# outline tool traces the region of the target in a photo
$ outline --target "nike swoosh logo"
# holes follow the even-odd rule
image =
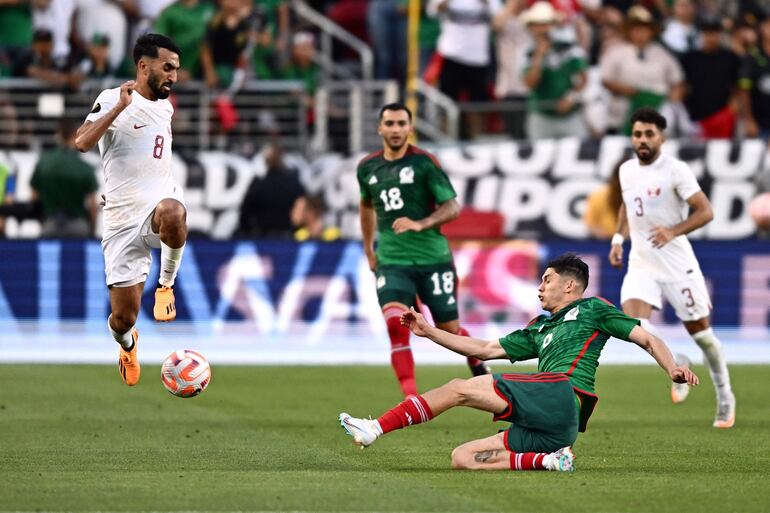
[[[140,125],[134,124],[133,127],[135,129],[139,129],[147,126],[149,125],[143,124],[145,125]]]

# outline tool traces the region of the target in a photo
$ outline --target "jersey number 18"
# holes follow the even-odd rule
[[[400,189],[396,187],[394,187],[387,190],[382,190],[380,194],[380,198],[382,201],[386,212],[394,210],[399,210],[404,206],[404,202],[401,196]]]

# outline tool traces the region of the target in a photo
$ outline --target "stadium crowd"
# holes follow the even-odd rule
[[[763,86],[770,46],[770,3],[763,0],[433,0],[422,3],[419,33],[421,75],[465,107],[464,138],[500,131],[518,139],[569,136],[595,136],[628,132],[628,113],[641,105],[664,109],[677,135],[722,138],[734,136],[738,127],[746,136],[770,136],[770,90]],[[4,0],[0,1],[0,77],[34,77],[46,82],[53,88],[75,90],[88,78],[131,77],[134,73],[130,49],[137,35],[151,31],[171,36],[182,50],[180,81],[199,80],[213,90],[235,92],[245,80],[301,79],[312,96],[322,76],[316,59],[316,30],[297,20],[286,0]],[[372,46],[375,56],[376,79],[396,79],[404,84],[407,50],[407,0],[313,0],[308,4]],[[344,61],[352,56],[336,50],[335,60]],[[7,111],[9,98],[0,99]],[[484,115],[493,111],[504,115]]]
[[[423,2],[419,28],[420,75],[463,106],[462,139],[471,139],[491,133],[529,140],[570,136],[598,138],[608,134],[629,134],[629,114],[643,105],[658,109],[669,119],[669,136],[699,138],[770,137],[770,1],[764,0],[430,0]],[[191,80],[224,96],[235,94],[245,81],[290,79],[303,82],[311,99],[323,76],[318,62],[317,29],[297,19],[287,0],[0,0],[0,85],[4,77],[34,78],[53,90],[76,91],[89,79],[131,78],[135,71],[130,49],[137,36],[152,31],[170,36],[181,48],[180,84]],[[309,5],[372,46],[375,57],[375,78],[405,81],[407,46],[407,0],[311,0]],[[303,198],[294,211],[321,212],[323,205],[299,192],[280,199],[284,233],[291,233],[290,211],[299,197]],[[246,201],[240,220],[239,233],[256,235],[273,229],[255,226],[251,220],[262,218]],[[12,99],[0,86],[0,118],[7,128],[18,122]],[[220,125],[233,121],[232,105],[216,105]],[[335,47],[335,62],[353,58]],[[92,225],[91,213],[77,208],[78,215]],[[61,152],[67,149],[66,136],[60,133]],[[0,164],[0,187],[5,187],[5,172]],[[246,197],[260,195],[256,182]]]

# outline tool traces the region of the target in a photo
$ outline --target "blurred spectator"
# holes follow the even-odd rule
[[[28,48],[32,41],[32,16],[29,4],[26,0],[2,0],[0,4],[0,77],[7,76],[12,73],[15,60]]]
[[[309,240],[318,240],[327,242],[336,240],[340,238],[340,232],[339,228],[332,226],[326,226],[324,223],[324,216],[326,209],[325,203],[322,196],[318,195],[314,196],[309,196],[303,195],[296,199],[291,210],[290,216],[292,225],[296,228],[294,235],[295,240],[301,242]]]
[[[532,39],[526,25],[519,16],[525,5],[525,0],[507,0],[505,5],[494,18],[493,26],[497,34],[497,77],[495,91],[496,96],[510,105],[502,112],[507,135],[520,140],[526,139],[526,117],[528,89],[524,81],[523,72],[527,57],[527,53],[532,45]]]
[[[155,21],[154,31],[167,36],[174,40],[181,51],[180,62],[179,80],[183,81],[200,76],[200,62],[201,44],[206,34],[206,28],[215,11],[214,5],[204,0],[178,0],[163,10]]]
[[[291,28],[290,21],[290,12],[288,3],[283,0],[262,0],[255,6],[254,15],[259,18],[260,22],[255,29],[255,36],[254,49],[252,53],[252,66],[256,77],[266,79],[275,78],[290,49]]]
[[[759,45],[752,48],[744,58],[739,75],[739,95],[744,132],[747,137],[760,137],[766,140],[770,137],[770,16],[766,16],[759,24]]]
[[[33,42],[29,52],[16,64],[15,76],[36,78],[47,82],[52,85],[77,89],[84,76],[76,71],[71,71],[72,66],[68,59],[56,59],[53,55],[53,35],[46,29],[37,29],[33,35]]]
[[[622,161],[615,166],[612,174],[606,183],[588,195],[583,220],[593,238],[600,239],[610,239],[616,231],[619,209],[622,203],[622,195],[619,178],[619,172]]]
[[[209,22],[201,51],[201,63],[206,83],[211,88],[227,88],[242,78],[246,62],[244,54],[248,42],[251,29],[249,23],[248,12],[244,12],[242,0],[220,0],[220,8]]]
[[[69,58],[71,53],[70,44],[70,39],[74,30],[74,18],[75,4],[74,0],[31,0],[31,4],[33,8],[33,25],[36,30],[47,30],[52,34],[53,40],[52,54],[55,60],[65,60]]]
[[[394,78],[403,80],[406,70],[407,46],[407,22],[405,6],[398,0],[371,0],[368,5],[366,15],[369,38],[375,54],[375,79],[382,79]]]
[[[305,83],[306,90],[311,97],[315,92],[318,84],[320,69],[319,65],[315,62],[316,48],[314,35],[309,32],[296,32],[292,39],[292,44],[291,59],[282,71],[281,78],[295,80],[299,80]]]
[[[622,12],[612,7],[604,7],[597,16],[598,22],[598,33],[594,40],[594,44],[591,50],[591,63],[597,63],[604,54],[611,48],[619,45],[625,43],[624,32],[624,17]]]
[[[730,138],[733,134],[736,116],[732,103],[736,90],[740,60],[732,51],[722,46],[722,25],[721,20],[714,18],[703,19],[700,25],[701,35],[701,48],[687,53],[683,56],[682,61],[687,83],[685,102],[690,118],[698,123],[701,129],[701,135],[706,138]]]
[[[79,67],[81,73],[88,78],[105,78],[113,75],[113,69],[109,60],[109,52],[110,40],[108,36],[104,34],[95,34],[88,46],[88,56],[81,63]]]
[[[629,115],[639,108],[646,106],[659,109],[667,100],[679,105],[682,99],[684,75],[680,65],[670,52],[654,41],[656,30],[656,23],[649,11],[642,7],[636,6],[630,9],[627,18],[627,35],[629,42],[611,48],[599,59],[603,85],[613,94],[608,110],[608,123],[609,131],[614,132],[621,130],[626,134],[630,133]]]
[[[96,34],[109,36],[109,48],[108,61],[111,69],[116,70],[128,59],[133,65],[133,60],[128,58],[127,41],[129,33],[128,21],[124,10],[129,2],[122,0],[75,0],[77,7],[75,16],[76,22],[75,26],[78,37],[83,46],[83,52],[87,51],[86,43],[92,41]]]
[[[697,14],[696,7],[693,0],[674,0],[672,13],[673,15],[666,23],[661,38],[664,45],[671,51],[678,55],[682,55],[697,48],[698,38],[699,34],[695,23]]]
[[[534,49],[529,53],[524,74],[524,82],[530,90],[527,124],[528,137],[533,140],[574,136],[582,138],[585,134],[585,127],[581,114],[581,91],[586,83],[587,60],[584,51],[574,41],[574,31],[570,33],[556,29],[557,13],[549,2],[539,1],[521,15],[534,39]]]
[[[438,16],[441,24],[441,31],[438,42],[438,53],[444,58],[440,76],[440,90],[454,100],[485,101],[489,99],[487,89],[488,71],[490,60],[489,44],[491,20],[502,8],[501,0],[429,0],[427,12],[430,16]],[[481,116],[473,112],[464,124],[468,129],[467,137],[471,138],[481,131]]]
[[[262,178],[256,178],[251,182],[241,205],[238,234],[245,237],[257,237],[290,238],[292,234],[291,211],[297,198],[304,194],[304,190],[299,181],[296,171],[287,168],[284,163],[281,149],[276,144],[271,144],[264,151],[264,157],[267,170],[266,175]]]
[[[30,182],[33,192],[33,200],[39,200],[42,211],[43,221],[42,236],[47,237],[87,237],[93,234],[96,221],[97,209],[96,193],[98,186],[95,175],[95,169],[80,158],[80,154],[75,147],[74,140],[79,123],[74,120],[65,118],[60,121],[57,133],[59,148],[41,153]]]
[[[731,36],[731,47],[734,53],[741,57],[745,56],[750,52],[748,51],[757,45],[758,39],[756,28],[757,20],[752,16],[740,16],[734,23],[733,30]]]
[[[22,142],[20,131],[20,124],[16,107],[11,100],[8,91],[0,91],[0,148],[13,148]]]
[[[439,21],[435,18],[427,15],[426,2],[420,2],[421,12],[420,10],[419,32],[418,36],[419,40],[419,73],[423,74],[432,61],[436,53],[437,43],[441,30]],[[407,15],[408,22],[408,8],[409,0],[399,0],[400,7]]]

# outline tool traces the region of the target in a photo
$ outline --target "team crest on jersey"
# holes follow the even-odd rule
[[[414,183],[414,170],[410,165],[409,167],[405,167],[400,170],[399,174],[400,184],[410,184]]]
[[[573,308],[565,315],[564,320],[564,322],[571,321],[573,321],[577,319],[579,312],[579,306],[577,306]]]
[[[377,177],[374,175],[372,175],[368,182],[369,185],[377,184],[378,182]]]
[[[658,188],[648,188],[647,191],[649,197],[656,197],[660,196],[661,192],[661,187],[656,187]]]
[[[386,280],[385,276],[379,276],[377,279],[376,283],[376,287],[379,289],[385,286],[386,284]]]
[[[553,337],[553,333],[550,333],[546,335],[543,342],[542,347],[544,349],[549,346],[552,341]]]

